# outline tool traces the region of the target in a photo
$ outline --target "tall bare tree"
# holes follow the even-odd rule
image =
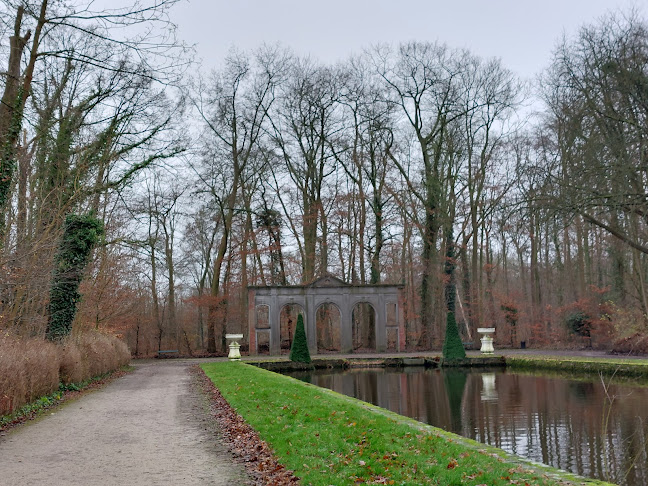
[[[213,71],[208,80],[200,80],[194,96],[194,104],[204,124],[205,145],[201,165],[196,169],[202,185],[199,190],[209,193],[216,203],[222,223],[222,231],[213,260],[211,295],[221,303],[211,305],[208,329],[208,351],[214,352],[225,348],[225,324],[215,327],[219,309],[227,305],[221,292],[221,280],[223,276],[223,266],[229,246],[234,217],[239,209],[241,189],[247,178],[255,170],[252,166],[256,158],[264,121],[275,98],[275,88],[283,67],[282,60],[277,49],[263,48],[253,56],[232,50],[222,71]]]

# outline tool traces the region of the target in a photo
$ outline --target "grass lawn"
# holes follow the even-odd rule
[[[517,461],[500,450],[462,438],[348,397],[242,363],[205,363],[202,368],[228,402],[259,434],[273,449],[279,461],[296,474],[304,485],[338,486],[357,484],[431,485],[534,485],[605,484],[594,481],[586,481],[550,468]]]

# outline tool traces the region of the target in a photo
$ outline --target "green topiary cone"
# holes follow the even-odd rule
[[[453,312],[447,312],[446,333],[443,348],[443,359],[446,360],[462,359],[466,357],[466,353],[460,338],[457,325],[455,320],[455,316]]]
[[[290,360],[294,362],[306,363],[310,363],[311,359],[307,342],[302,314],[298,315],[296,328],[290,354]]]

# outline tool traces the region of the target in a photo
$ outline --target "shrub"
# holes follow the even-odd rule
[[[632,334],[632,335],[617,339],[614,343],[611,351],[613,354],[636,355],[648,355],[648,335],[637,333]]]
[[[518,307],[515,301],[510,298],[506,298],[508,299],[502,301],[500,305],[501,310],[504,312],[504,318],[507,324],[510,335],[510,345],[513,347],[517,347],[517,325],[519,317],[518,312]]]
[[[82,353],[79,345],[70,339],[63,343],[60,350],[59,379],[65,385],[84,381],[89,375],[87,361],[83,359]]]
[[[58,347],[41,339],[21,339],[6,334],[0,336],[0,415],[8,414],[21,406],[58,389],[59,383],[59,364]]]
[[[46,341],[41,338],[24,339],[6,334],[0,336],[0,415],[9,414],[24,405],[56,391],[61,383],[65,385],[82,382],[117,369],[127,364],[130,360],[130,353],[125,343],[113,336],[93,331],[67,337],[58,344]]]
[[[466,353],[460,338],[454,314],[453,312],[448,312],[447,314],[445,339],[442,352],[444,360],[462,359],[466,357]]]
[[[591,319],[588,315],[581,311],[577,311],[567,316],[566,321],[567,326],[570,331],[580,336],[586,337],[590,337],[590,329]]]
[[[311,359],[307,342],[302,314],[298,314],[298,318],[295,333],[290,353],[290,360],[294,362],[310,363]]]
[[[130,353],[126,344],[122,341],[110,335],[97,332],[90,332],[81,334],[78,345],[82,353],[82,361],[85,361],[88,371],[88,378],[106,373],[125,365],[130,361]]]

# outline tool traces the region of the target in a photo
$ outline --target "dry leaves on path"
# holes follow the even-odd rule
[[[258,486],[281,486],[298,484],[299,480],[292,472],[279,463],[266,442],[261,440],[257,432],[248,425],[240,415],[236,413],[224,398],[219,391],[199,367],[195,366],[201,386],[208,395],[211,402],[211,411],[223,435],[224,441],[231,452],[244,463],[248,472]]]

